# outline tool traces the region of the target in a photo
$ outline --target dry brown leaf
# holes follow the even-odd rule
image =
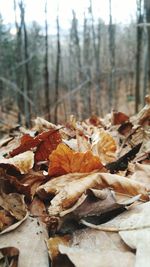
[[[0,232],[1,232],[13,224],[14,224],[15,220],[15,218],[10,215],[11,214],[6,211],[2,209],[1,211],[0,209]]]
[[[7,232],[11,231],[15,229],[22,223],[27,219],[28,215],[27,209],[24,200],[24,196],[19,194],[15,193],[6,194],[2,192],[0,195],[0,206],[3,210],[7,212],[7,215],[5,212],[5,214],[7,217],[5,216],[1,217],[0,220],[0,224],[2,224],[2,226],[0,234],[1,235]],[[3,216],[4,214],[4,212],[3,211]],[[4,224],[8,223],[7,224],[7,225]],[[9,218],[9,222],[8,220]],[[7,222],[6,220],[7,219]]]
[[[149,188],[147,188],[144,184],[136,182],[124,177],[116,175],[105,173],[93,173],[95,174],[91,174],[84,177],[80,177],[79,179],[68,182],[65,186],[63,182],[65,178],[65,176],[59,177],[60,181],[60,182],[63,186],[57,195],[52,199],[51,204],[49,208],[49,214],[54,216],[59,214],[63,211],[73,206],[78,199],[86,190],[90,188],[101,189],[106,188],[110,188],[117,192],[121,193],[130,197],[135,196],[141,194],[141,198],[145,200],[148,200],[148,192]],[[54,192],[54,188],[51,188],[51,182],[54,186],[55,180],[56,178],[54,179],[48,183],[49,189],[47,190],[49,194]],[[55,193],[56,195],[56,190],[57,186],[55,188]]]
[[[6,159],[4,158],[0,160],[0,166],[5,168],[9,168],[13,167],[17,170],[22,174],[28,173],[29,170],[32,169],[32,168],[34,164],[34,153],[31,151],[27,151],[25,152],[20,154],[12,158]]]
[[[98,225],[91,224],[87,222],[82,220],[82,223],[89,227],[100,230],[105,231],[115,232],[124,231],[138,230],[142,229],[146,229],[150,228],[150,211],[149,213],[150,207],[150,201],[148,201],[148,202],[134,206],[130,209],[119,215],[115,218],[111,220],[104,224]]]
[[[64,144],[59,144],[56,150],[53,151],[49,158],[50,161],[48,173],[51,176],[58,176],[69,173],[81,172],[82,173],[92,172],[93,170],[100,169],[103,167],[98,157],[93,155],[91,151],[88,151],[84,153],[74,151]]]
[[[37,194],[41,197],[39,198],[47,199],[45,198],[50,198],[60,192],[69,182],[77,180],[85,176],[85,173],[70,173],[65,175],[64,175],[60,177],[57,177],[38,187],[37,192]]]
[[[20,183],[25,185],[25,184],[29,186],[30,188],[30,192],[32,197],[33,197],[35,193],[37,188],[46,180],[46,177],[44,176],[42,171],[37,171],[39,172],[32,170],[31,170],[26,174],[24,175],[20,181]]]
[[[24,198],[24,196],[16,193],[4,194],[6,193],[1,193],[0,196],[0,205],[3,209],[7,211],[14,217],[18,220],[21,220],[25,217],[27,213],[27,209],[25,205]]]
[[[92,145],[92,150],[93,154],[99,156],[100,159],[103,164],[105,164],[116,160],[116,155],[115,153],[117,148],[116,143],[112,136],[110,134],[103,130],[100,130],[95,136]]]
[[[39,266],[44,267],[49,267],[48,256],[46,249],[46,245],[44,240],[48,238],[47,232],[45,226],[38,221],[37,219],[29,217],[25,222],[12,232],[8,233],[5,233],[5,235],[0,236],[0,249],[6,247],[14,247],[18,249],[20,253],[19,258],[18,267],[35,267]]]

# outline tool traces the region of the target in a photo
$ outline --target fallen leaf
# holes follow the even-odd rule
[[[138,125],[145,125],[145,124],[149,125],[150,113],[150,95],[147,95],[145,98],[146,105],[144,107],[138,114],[134,116],[130,119],[133,124]]]
[[[93,141],[92,144],[92,148],[91,148],[94,155],[99,156],[100,159],[103,164],[105,164],[114,161],[116,159],[116,155],[115,153],[117,148],[116,143],[112,136],[110,134],[103,130],[100,130],[95,136]]]
[[[58,130],[54,129],[51,129],[51,130],[43,132],[39,134],[35,137],[34,138],[27,134],[22,137],[21,141],[21,145],[15,149],[11,152],[10,153],[11,156],[14,156],[31,149],[36,148],[35,157],[35,161],[42,161],[47,160],[50,154],[57,146],[61,141],[61,136]]]
[[[30,211],[30,216],[37,218],[42,222],[45,223],[47,222],[47,218],[48,216],[44,202],[37,197],[35,196],[31,203],[29,207]]]
[[[136,181],[141,182],[148,186],[150,185],[150,165],[146,164],[135,163],[134,172],[132,176],[129,178]]]
[[[121,112],[119,112],[113,111],[112,116],[112,124],[115,125],[122,124],[129,120],[129,116],[128,116],[125,114]]]
[[[34,164],[34,153],[31,151],[27,151],[25,152],[20,154],[12,158],[6,159],[4,158],[0,160],[0,167],[3,167],[7,169],[13,167],[17,170],[22,174],[27,173],[31,168],[32,170],[32,168]]]
[[[46,243],[47,243],[48,252],[51,260],[51,266],[54,267],[60,267],[58,266],[65,267],[73,267],[72,263],[71,263],[65,255],[60,255],[59,248],[57,247],[61,244],[65,245],[68,244],[71,237],[72,236],[66,235],[64,236],[56,236],[52,238],[49,238]]]
[[[4,192],[1,192],[0,197],[0,206],[3,210],[7,212],[8,213],[1,212],[1,215],[3,215],[3,217],[1,217],[2,228],[0,234],[1,235],[5,233],[13,230],[16,228],[27,219],[28,215],[27,209],[24,200],[24,196],[16,193],[5,194]],[[7,223],[7,225],[4,224]],[[4,216],[5,214],[5,218]],[[7,214],[7,217],[6,216]],[[7,222],[6,220],[7,219]]]
[[[56,195],[57,189],[57,187],[51,188],[51,182],[54,186],[55,181],[54,179],[48,183],[49,189],[48,188],[49,194],[54,192],[54,188],[55,188],[55,192],[56,196],[51,200],[51,204],[49,208],[49,214],[52,216],[57,216],[63,211],[73,206],[75,203],[79,198],[87,189],[92,188],[97,189],[110,188],[117,192],[121,193],[128,196],[129,197],[135,196],[141,194],[141,198],[145,200],[149,200],[148,193],[149,187],[146,187],[144,184],[133,181],[130,179],[122,177],[122,176],[105,173],[94,173],[84,177],[80,177],[79,179],[68,182]],[[60,185],[61,184],[65,185],[63,183],[65,176],[61,176],[63,177],[59,177],[60,181]]]
[[[150,215],[149,211],[150,207],[150,201],[148,201],[148,202],[134,206],[130,209],[119,215],[113,219],[108,222],[104,224],[98,225],[91,224],[87,222],[82,220],[82,223],[87,226],[92,228],[104,231],[116,232],[123,231],[139,230],[146,229],[150,228]]]
[[[0,249],[6,247],[14,247],[18,249],[20,253],[19,258],[18,267],[38,267],[36,266],[48,267],[49,265],[48,258],[48,254],[46,250],[46,245],[44,240],[48,238],[47,232],[45,226],[38,221],[38,219],[32,218],[29,217],[25,222],[12,232],[6,233],[2,236],[0,236]]]
[[[59,264],[59,257],[63,255],[67,255],[68,257],[74,265],[72,266],[81,267],[89,266],[96,267],[114,267],[119,266],[117,267],[127,266],[134,267],[135,258],[134,254],[130,250],[124,243],[121,239],[118,234],[107,233],[100,231],[89,229],[85,229],[78,231],[74,232],[72,236],[56,237],[52,238],[47,241],[48,245],[49,253],[57,256],[57,261]],[[53,265],[57,267],[61,265]],[[109,256],[107,255],[109,250]]]
[[[40,198],[45,199],[47,199],[53,197],[63,189],[69,182],[77,180],[85,176],[85,173],[70,173],[68,174],[60,176],[62,177],[57,177],[45,183],[37,188],[37,191],[36,191]]]
[[[16,193],[4,194],[6,193],[1,193],[0,196],[0,205],[3,209],[7,211],[18,220],[22,220],[26,215],[27,213],[27,209],[25,205],[24,198],[24,196]]]
[[[36,190],[41,184],[45,182],[47,178],[44,176],[42,171],[37,171],[39,172],[32,170],[30,170],[27,174],[23,175],[24,176],[20,178],[20,183],[24,185],[28,185],[30,188],[30,193],[32,197],[33,197],[36,192]]]
[[[149,267],[150,259],[150,253],[149,255],[150,247],[150,230],[149,228],[147,229],[137,230],[129,231],[125,231],[119,232],[120,235],[122,239],[128,246],[136,251],[135,267],[139,267],[143,266],[145,267]]]
[[[118,202],[115,196],[115,193],[108,189],[99,190],[95,189],[89,189],[86,197],[79,206],[74,209],[72,213],[73,213],[74,217],[79,219],[84,218],[88,218],[92,216],[96,216],[97,217],[106,214],[107,219],[108,218],[110,217],[109,214],[111,213],[113,217],[113,212],[117,210],[123,211],[140,198],[140,196],[134,197],[130,201]],[[61,213],[60,215],[62,216],[63,214]],[[104,215],[103,218],[104,220]]]
[[[93,155],[91,151],[88,151],[84,153],[74,151],[64,144],[59,144],[56,150],[53,151],[49,158],[50,162],[49,166],[48,173],[51,176],[58,176],[69,173],[81,172],[82,173],[92,172],[93,170],[100,169],[103,167],[98,157]]]
[[[136,155],[139,151],[141,146],[141,143],[139,143],[139,144],[135,146],[128,152],[117,160],[113,162],[106,164],[106,168],[112,173],[115,173],[119,171],[123,171],[127,169],[128,165],[129,162],[134,159]]]
[[[11,214],[6,211],[2,209],[1,211],[0,209],[0,232],[1,232],[13,224],[14,224],[15,220],[15,218],[10,215]]]

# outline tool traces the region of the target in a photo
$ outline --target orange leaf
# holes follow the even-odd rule
[[[51,130],[44,132],[43,132],[35,137],[34,138],[27,134],[22,137],[21,140],[21,145],[15,149],[11,152],[10,153],[11,156],[13,156],[17,155],[26,151],[37,147],[35,154],[35,162],[46,160],[47,160],[50,154],[57,146],[61,141],[61,136],[59,132],[59,131],[51,129]]]
[[[57,176],[69,173],[79,172],[83,173],[92,172],[93,170],[100,169],[103,167],[98,157],[93,155],[91,151],[88,151],[84,153],[74,151],[64,144],[59,144],[56,150],[53,151],[49,158],[50,160],[49,170],[48,171],[49,175]]]

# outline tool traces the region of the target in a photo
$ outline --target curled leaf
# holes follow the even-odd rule
[[[61,212],[64,211],[69,208],[72,207],[79,198],[87,189],[92,188],[97,189],[110,188],[114,190],[116,192],[121,193],[130,197],[140,194],[142,199],[147,200],[149,199],[148,195],[149,187],[146,187],[144,184],[136,182],[122,176],[105,173],[94,173],[69,182],[58,191],[60,192],[55,191],[56,196],[51,200],[51,204],[49,208],[49,214],[53,216],[60,215]],[[54,183],[55,179],[59,179],[57,178],[53,179],[53,180],[48,182],[49,192],[54,192],[52,187],[51,189],[51,183]],[[60,181],[60,183],[63,183],[65,176],[61,176],[63,177],[59,177]],[[56,190],[57,186],[55,189]]]
[[[31,151],[27,151],[25,152],[20,154],[12,158],[6,159],[4,158],[0,160],[0,166],[6,168],[6,169],[9,168],[13,167],[17,170],[22,174],[23,174],[27,173],[31,168],[32,170],[32,168],[34,164],[34,153]]]
[[[36,162],[39,161],[47,160],[50,154],[57,146],[61,141],[61,136],[58,130],[54,129],[50,129],[52,130],[46,131],[41,133],[35,137],[34,138],[27,134],[22,137],[21,140],[21,145],[15,149],[9,154],[12,156],[14,156],[31,149],[36,148],[35,156],[35,160]]]

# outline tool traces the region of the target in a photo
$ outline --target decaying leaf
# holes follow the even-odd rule
[[[102,168],[103,166],[98,157],[93,155],[91,151],[88,151],[84,153],[74,151],[64,144],[59,144],[61,145],[58,145],[57,149],[53,151],[49,158],[50,159],[50,163],[48,172],[50,176],[58,176],[69,173],[81,172],[82,173],[92,172],[92,171],[97,169],[98,170]]]
[[[34,153],[31,151],[27,151],[25,152],[20,154],[12,158],[6,159],[4,158],[0,160],[0,166],[5,168],[9,168],[13,167],[17,170],[22,174],[23,174],[27,173],[31,168],[32,170],[32,168],[34,164]]]

